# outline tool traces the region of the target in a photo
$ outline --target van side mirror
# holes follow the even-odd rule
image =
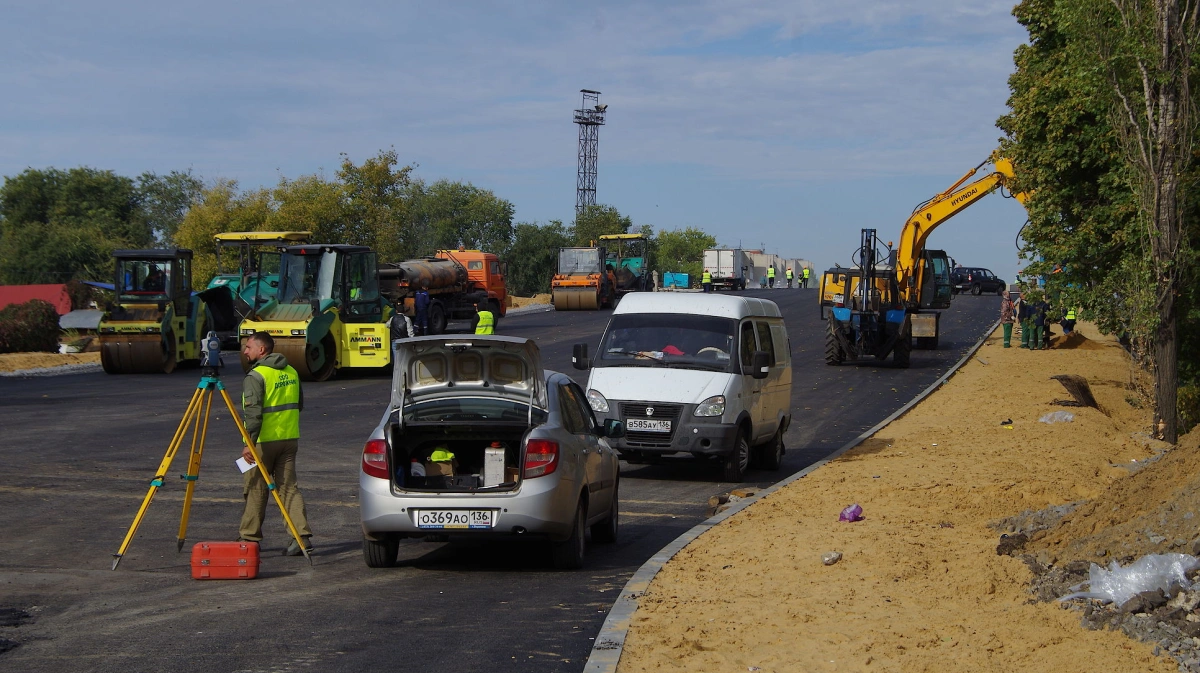
[[[754,351],[752,358],[752,370],[751,374],[754,379],[763,379],[768,376],[770,364],[770,354],[766,351]]]
[[[586,343],[582,343],[573,345],[572,363],[573,367],[578,370],[586,370],[590,369],[590,361],[588,357],[588,347]]]
[[[606,419],[602,428],[602,437],[617,438],[624,437],[626,433],[624,425],[620,420],[614,419]]]

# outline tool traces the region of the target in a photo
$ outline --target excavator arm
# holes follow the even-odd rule
[[[918,304],[921,285],[922,257],[928,237],[938,226],[986,196],[997,188],[1009,186],[1015,175],[1011,161],[994,153],[988,159],[969,171],[946,190],[918,206],[904,225],[900,237],[896,260],[896,275],[902,299],[906,304]],[[990,164],[993,169],[991,173],[964,186],[980,169]],[[1028,193],[1014,193],[1014,197],[1023,205],[1028,201]]]

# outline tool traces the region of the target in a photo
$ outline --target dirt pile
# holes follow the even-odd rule
[[[62,366],[66,365],[100,363],[100,352],[91,352],[89,353],[70,353],[66,354],[52,353],[10,353],[0,354],[0,372],[4,372]]]
[[[1138,400],[1127,386],[1131,370],[1123,349],[1082,323],[1081,334],[1061,340],[1073,346],[1037,351],[1001,348],[996,334],[941,390],[854,450],[709,531],[669,562],[640,600],[618,670],[1175,671],[1184,633],[1166,646],[1136,642],[1119,631],[1081,629],[1082,610],[1039,599],[1056,598],[1087,575],[1088,560],[1187,550],[1193,537],[1184,533],[1192,511],[1187,474],[1197,464],[1188,448],[1169,452],[1149,437],[1150,405]],[[1064,407],[1053,402],[1064,397],[1062,384],[1050,377],[1071,374],[1087,380],[1100,408]],[[866,518],[855,523],[839,523],[842,508],[857,502]],[[1042,422],[1056,411],[1069,411],[1071,422]],[[1059,594],[1040,595],[1057,578]],[[822,558],[835,551],[843,556],[830,566]],[[1097,624],[1105,623],[1101,608],[1092,608]],[[1153,610],[1134,620],[1154,620]]]
[[[520,308],[531,305],[540,304],[547,305],[551,303],[551,294],[538,294],[532,297],[523,297],[511,296],[511,308]]]

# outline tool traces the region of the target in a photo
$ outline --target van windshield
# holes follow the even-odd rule
[[[595,367],[618,366],[665,367],[729,372],[733,370],[737,321],[733,319],[687,314],[626,314],[614,316],[602,339],[600,351],[594,363]]]

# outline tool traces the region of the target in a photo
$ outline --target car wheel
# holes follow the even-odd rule
[[[367,566],[373,568],[393,567],[396,563],[399,547],[400,535],[395,533],[379,534],[380,541],[374,541],[363,535],[363,555]]]
[[[563,542],[551,542],[552,564],[556,569],[577,569],[582,567],[586,544],[585,537],[586,514],[584,501],[580,499],[576,509],[574,525],[570,537]]]
[[[783,431],[782,424],[776,433],[768,443],[760,447],[760,464],[763,469],[772,471],[779,470],[784,452]]]
[[[982,291],[981,285],[977,284],[973,284],[970,291],[973,296],[979,296]]]
[[[996,289],[996,293],[998,296],[1002,296],[1005,290],[1005,285],[1003,284],[999,284]]]
[[[741,483],[749,463],[750,455],[750,448],[745,432],[739,432],[735,444],[734,451],[723,461],[722,478],[724,482]]]
[[[612,501],[609,516],[591,527],[592,540],[599,543],[612,543],[616,542],[618,536],[619,520],[619,479],[614,484]]]

